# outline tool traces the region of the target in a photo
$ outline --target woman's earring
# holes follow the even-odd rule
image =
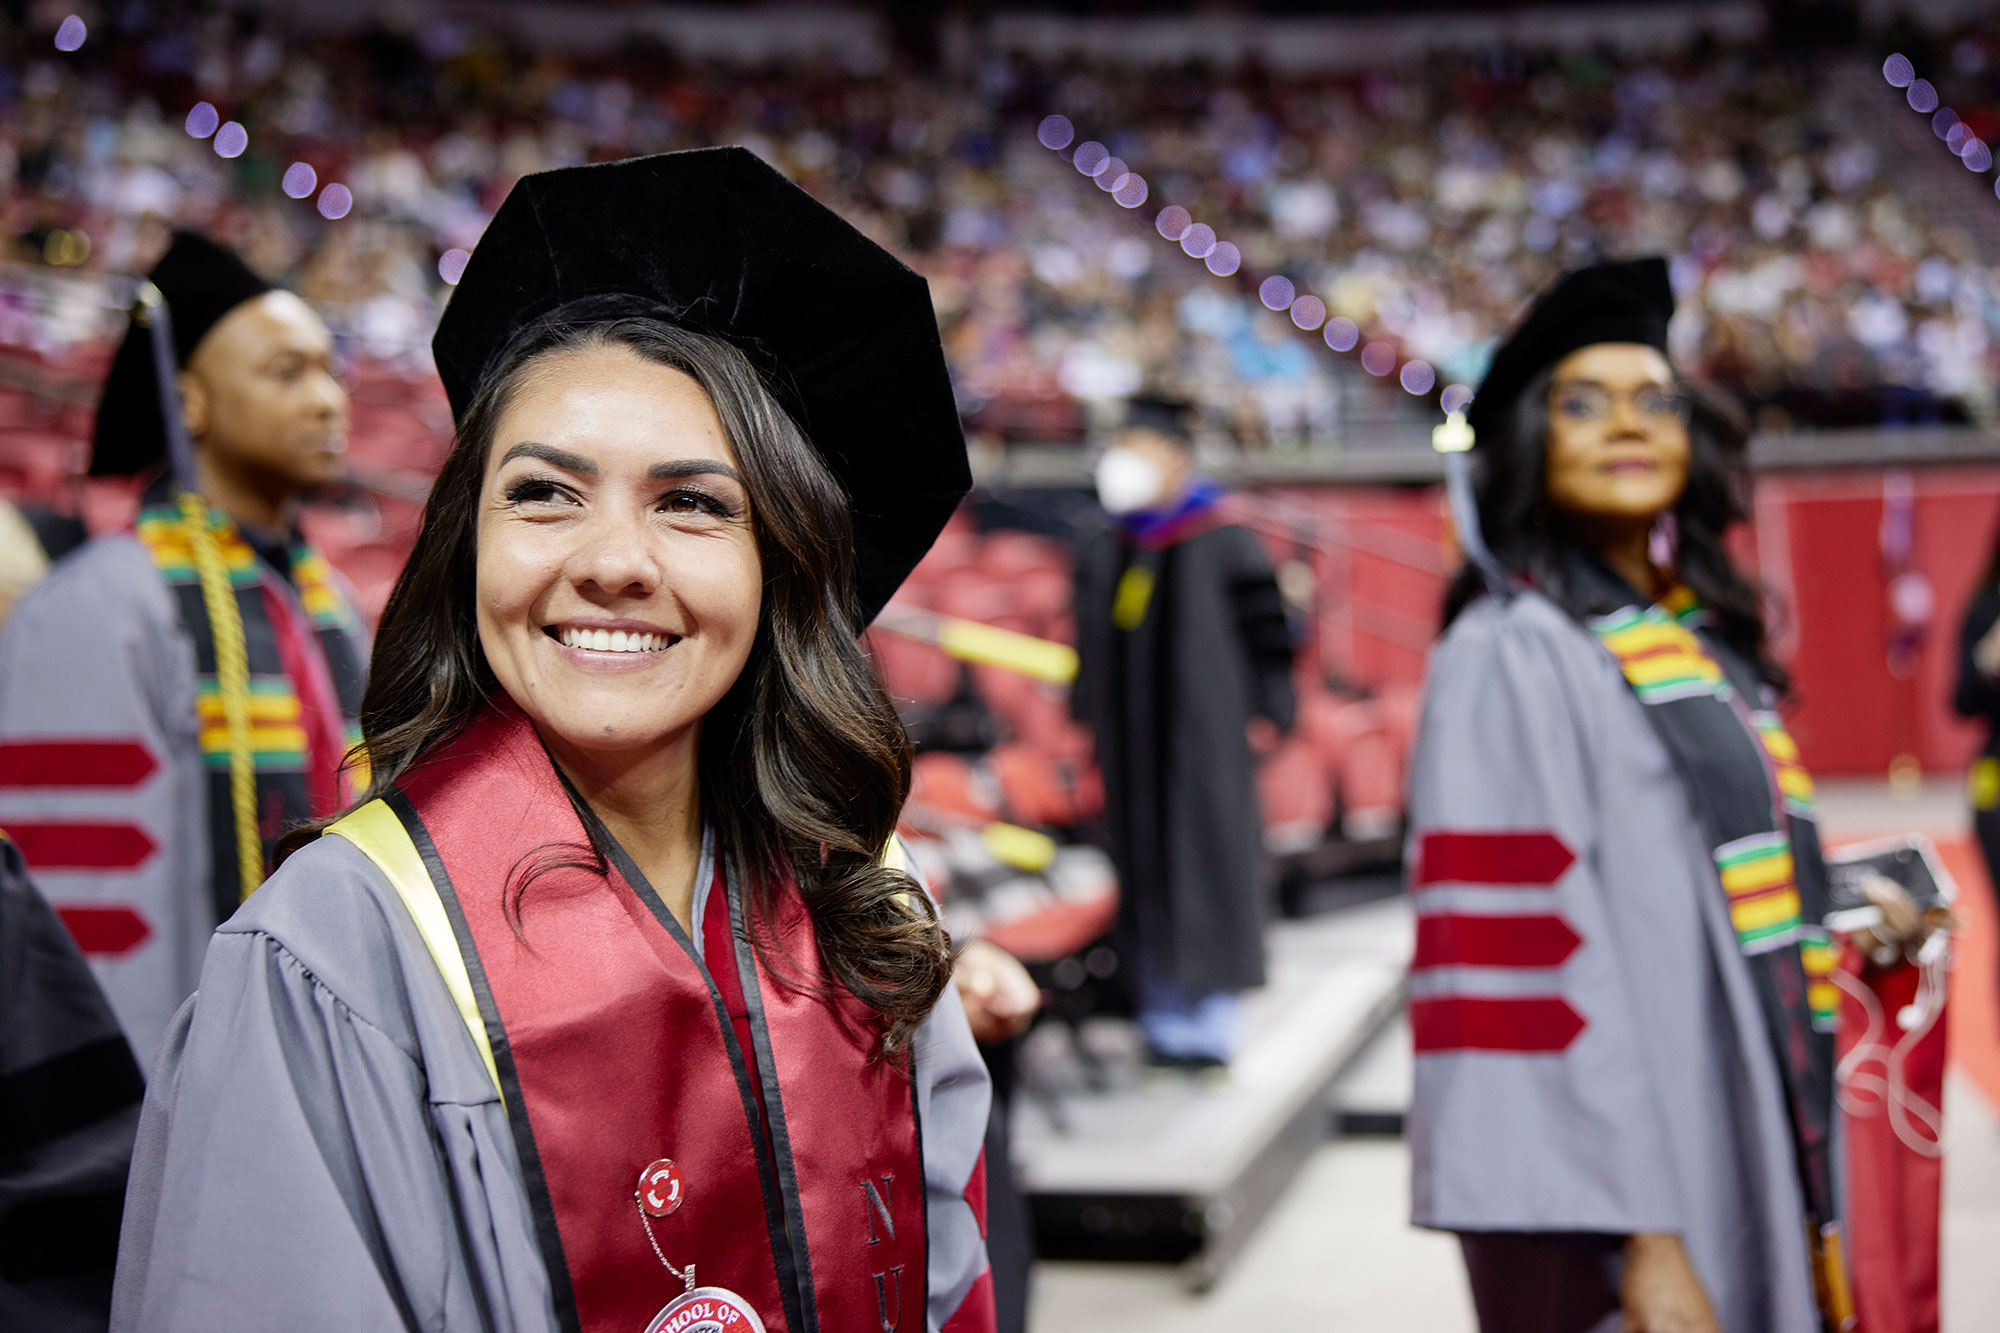
[[[1656,569],[1673,569],[1676,564],[1679,536],[1677,519],[1673,511],[1665,511],[1657,517],[1649,537],[1649,558]]]

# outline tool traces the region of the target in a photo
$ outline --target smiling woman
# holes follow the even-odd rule
[[[952,949],[921,886],[884,859],[911,776],[908,740],[856,636],[936,535],[967,485],[964,447],[923,282],[742,150],[706,150],[525,177],[471,257],[434,344],[459,429],[380,629],[362,721],[372,778],[367,800],[297,851],[212,950],[190,1026],[177,1035],[136,1174],[156,1204],[130,1216],[117,1308],[120,1323],[192,1327],[245,1320],[629,1330],[700,1322],[722,1309],[745,1328],[986,1330],[994,1318],[980,1224],[987,1079],[948,981]],[[202,1207],[206,1175],[226,1169],[233,1188],[267,1198],[346,1200],[295,1227]],[[233,1144],[226,1168],[201,1149],[220,1132]]]

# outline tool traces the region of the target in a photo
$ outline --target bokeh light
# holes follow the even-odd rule
[[[73,14],[64,18],[55,34],[54,45],[59,51],[73,52],[81,48],[87,38],[87,28],[82,18]]]
[[[1975,137],[1969,140],[1961,152],[1961,158],[1968,169],[1977,173],[1983,173],[1993,166],[1993,155],[1991,149],[1981,140]]]
[[[1353,320],[1343,316],[1337,316],[1325,325],[1323,335],[1326,344],[1334,351],[1344,353],[1351,351],[1359,341],[1359,327]]]
[[[1114,155],[1106,158],[1103,164],[1092,174],[1100,188],[1108,192],[1116,187],[1129,172],[1127,165]]]
[[[1376,341],[1368,344],[1362,351],[1361,360],[1363,368],[1371,374],[1379,377],[1386,375],[1396,366],[1396,352],[1393,345],[1385,341]]]
[[[1170,205],[1160,211],[1156,221],[1156,227],[1162,237],[1171,241],[1180,241],[1192,224],[1192,217],[1187,209],[1178,205]]]
[[[1883,66],[1883,74],[1888,83],[1899,88],[1907,88],[1915,77],[1913,65],[1904,55],[1897,53],[1888,57]]]
[[[317,206],[320,213],[330,220],[338,220],[348,215],[353,205],[352,192],[343,184],[336,182],[327,185],[320,193]]]
[[[1241,256],[1238,247],[1226,240],[1216,244],[1206,257],[1205,263],[1209,270],[1217,276],[1231,276],[1237,272],[1241,263]]]
[[[195,104],[189,111],[185,121],[185,129],[190,136],[200,139],[205,139],[214,134],[220,123],[220,117],[215,107],[206,100]]]
[[[456,285],[462,276],[470,257],[469,252],[461,248],[452,248],[447,250],[440,256],[437,267],[440,278],[447,284]]]
[[[1044,119],[1039,125],[1037,133],[1039,141],[1049,150],[1059,150],[1068,146],[1074,137],[1074,128],[1072,123],[1065,115],[1053,114]]]
[[[1917,79],[1909,86],[1906,96],[1909,105],[1912,109],[1927,114],[1935,110],[1939,104],[1939,96],[1935,88],[1926,79]]]
[[[1460,383],[1446,385],[1441,394],[1440,405],[1446,413],[1462,412],[1471,405],[1473,398],[1473,390],[1467,385]]]
[[[1947,107],[1939,109],[1933,116],[1931,123],[1933,132],[1936,136],[1949,142],[1949,136],[1960,124],[1959,119],[1954,111]]]
[[[1280,275],[1274,275],[1265,279],[1259,286],[1259,298],[1266,307],[1274,311],[1286,310],[1292,303],[1295,295],[1295,285],[1287,278]]]
[[[1149,195],[1149,187],[1142,175],[1130,171],[1112,192],[1113,199],[1127,209],[1140,207]]]
[[[1105,146],[1095,141],[1086,141],[1077,147],[1073,156],[1073,164],[1078,171],[1087,176],[1095,176],[1104,166],[1111,156]]]
[[[247,148],[248,138],[247,130],[238,122],[232,120],[225,123],[216,131],[213,142],[214,151],[221,157],[233,159],[240,156]]]
[[[282,178],[281,186],[285,194],[294,199],[304,199],[312,195],[317,186],[317,175],[315,169],[308,163],[300,161],[290,165]]]
[[[1411,394],[1420,396],[1428,393],[1434,387],[1436,378],[1435,371],[1428,362],[1421,360],[1412,360],[1404,365],[1400,374],[1400,382],[1405,391]]]
[[[1217,238],[1214,229],[1205,224],[1196,223],[1186,228],[1180,238],[1180,244],[1185,253],[1195,259],[1205,259],[1217,245]]]
[[[1303,330],[1310,331],[1318,329],[1326,318],[1326,305],[1320,298],[1310,295],[1297,297],[1291,308],[1291,316],[1295,325]]]

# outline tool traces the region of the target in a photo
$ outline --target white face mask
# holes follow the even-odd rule
[[[1094,473],[1095,485],[1101,504],[1108,513],[1119,515],[1143,509],[1158,502],[1165,488],[1167,478],[1164,471],[1157,463],[1134,450],[1119,445],[1106,450],[1096,465]]]

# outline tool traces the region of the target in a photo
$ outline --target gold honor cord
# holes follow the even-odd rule
[[[246,639],[239,603],[203,497],[184,490],[178,498],[199,580],[215,653],[217,680],[227,739],[231,805],[239,866],[239,894],[245,899],[263,882],[264,858],[256,811],[256,776],[250,708],[250,689]]]
[[[168,459],[180,492],[178,502],[202,594],[216,660],[217,682],[227,736],[232,820],[236,835],[240,898],[247,898],[263,880],[264,855],[258,826],[247,648],[239,604],[200,487],[191,444],[182,418],[177,383],[178,365],[172,349],[171,314],[159,289],[151,281],[139,280],[134,289],[133,319],[148,330]]]

